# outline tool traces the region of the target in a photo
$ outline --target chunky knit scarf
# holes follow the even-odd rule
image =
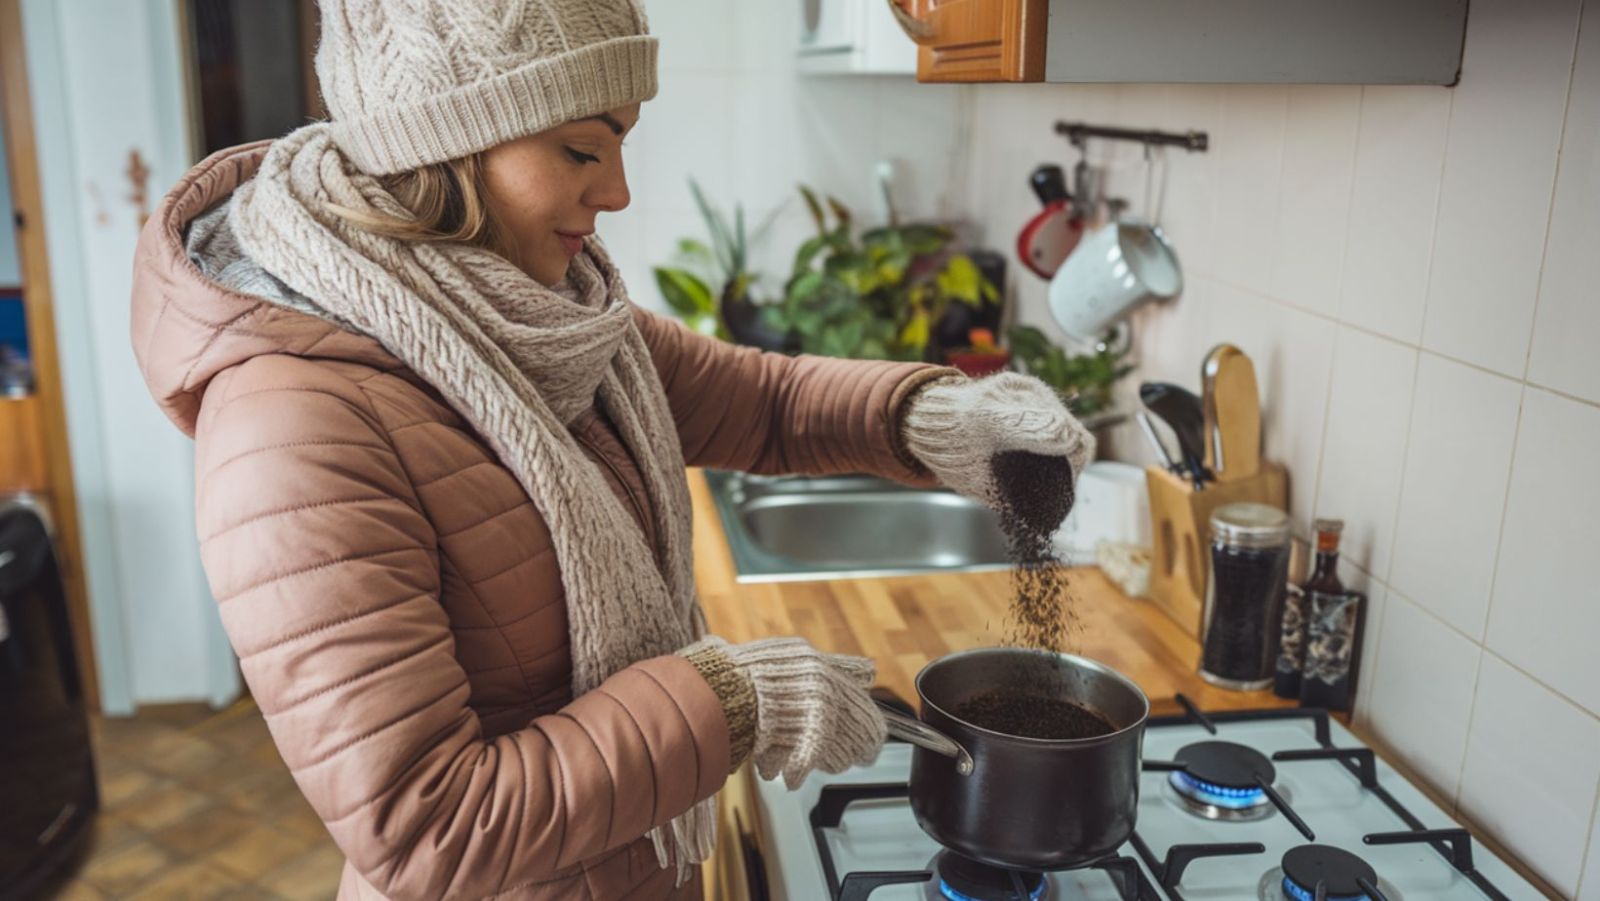
[[[493,252],[458,244],[409,241],[376,235],[329,211],[329,205],[402,217],[410,214],[373,178],[360,173],[331,141],[326,125],[306,126],[272,144],[257,175],[236,193],[230,218],[234,235],[250,258],[315,305],[320,315],[374,338],[436,389],[472,424],[526,491],[551,530],[567,599],[574,695],[585,693],[631,663],[680,650],[705,632],[692,577],[690,504],[681,452],[666,396],[632,316],[621,278],[598,243],[589,241],[570,269],[568,292],[551,291]],[[654,548],[565,427],[598,399],[638,462],[651,498],[659,547]],[[713,802],[708,799],[651,833],[662,867],[675,860],[680,884],[711,853],[715,826]]]

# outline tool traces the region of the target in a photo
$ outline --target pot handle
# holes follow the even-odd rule
[[[974,769],[973,759],[961,745],[941,732],[915,718],[910,717],[882,701],[877,701],[878,707],[887,724],[889,735],[916,746],[955,759],[957,772],[963,775],[970,775]]]

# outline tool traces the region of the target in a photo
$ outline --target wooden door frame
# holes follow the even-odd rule
[[[0,114],[4,120],[13,200],[19,217],[17,234],[23,277],[24,305],[37,395],[41,403],[40,420],[47,459],[48,508],[53,520],[78,665],[88,708],[100,710],[101,694],[87,587],[56,334],[55,311],[44,228],[44,209],[26,61],[20,0],[0,0]]]

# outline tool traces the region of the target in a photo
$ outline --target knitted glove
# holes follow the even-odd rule
[[[1014,373],[1003,373],[976,380],[957,378],[936,380],[910,398],[902,423],[902,440],[913,455],[947,488],[994,507],[999,501],[991,473],[991,458],[1005,451],[1024,451],[1049,456],[1065,456],[1070,464],[1074,484],[1094,453],[1096,440],[1066,408],[1054,390],[1035,378]]]
[[[749,755],[763,778],[771,779],[781,774],[791,791],[814,769],[834,773],[874,760],[886,737],[886,723],[868,693],[875,676],[874,664],[866,658],[822,653],[800,638],[778,638],[731,646],[721,638],[709,637],[679,652],[698,668],[722,700],[732,733],[734,769]],[[729,674],[737,674],[739,685],[731,684]]]

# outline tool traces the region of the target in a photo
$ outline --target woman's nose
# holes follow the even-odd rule
[[[602,211],[613,212],[621,211],[629,205],[631,198],[624,167],[620,161],[613,167],[607,167],[607,171],[589,190],[587,199],[590,205]]]

